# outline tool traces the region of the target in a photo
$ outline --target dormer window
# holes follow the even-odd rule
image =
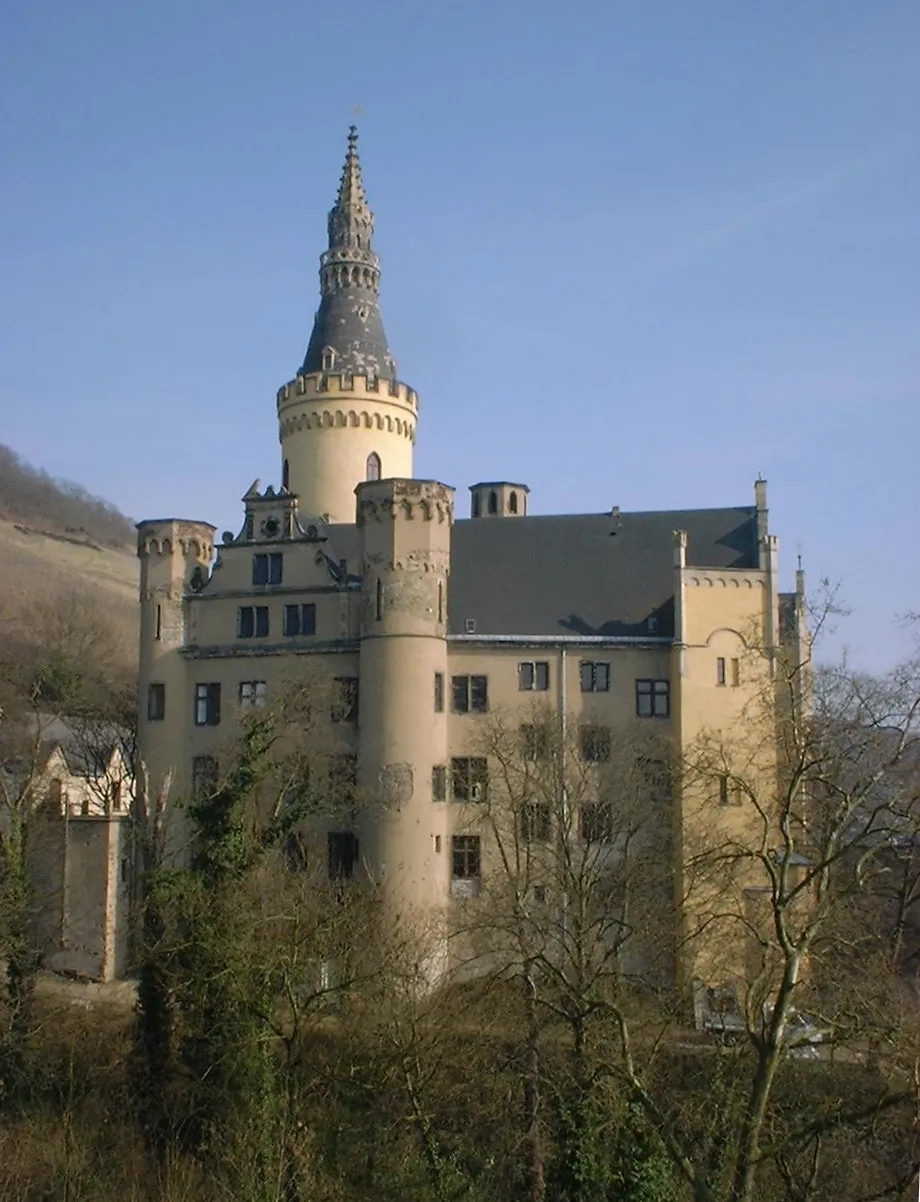
[[[372,452],[367,458],[366,463],[366,481],[376,481],[381,479],[381,462],[380,458],[376,453]]]
[[[334,370],[336,354],[334,348],[328,346],[323,349],[322,356],[322,367],[323,371],[329,371]]]
[[[289,462],[286,458],[283,463],[282,478],[282,485],[284,489],[289,489],[290,485],[290,479]]]

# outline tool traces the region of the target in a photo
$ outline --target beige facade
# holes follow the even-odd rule
[[[311,826],[314,871],[374,883],[391,923],[421,922],[431,936],[430,963],[447,961],[447,935],[482,895],[482,882],[496,862],[485,805],[498,791],[498,767],[484,751],[496,728],[529,729],[537,703],[571,745],[568,756],[604,760],[600,749],[654,734],[678,763],[708,731],[726,747],[751,748],[751,707],[770,692],[771,664],[780,640],[777,542],[768,532],[765,483],[757,482],[753,505],[700,511],[534,517],[525,484],[489,481],[471,486],[471,519],[458,519],[452,487],[411,477],[419,397],[395,376],[375,305],[380,266],[370,249],[371,224],[352,137],[321,270],[323,297],[304,367],[277,395],[282,486],[247,491],[242,529],[213,545],[214,526],[199,522],[154,519],[138,526],[141,563],[141,751],[149,790],[186,798],[194,791],[196,769],[231,743],[247,713],[272,704],[292,681],[326,677],[349,698],[328,720],[328,753],[354,758],[357,806],[318,818]],[[676,907],[672,945],[684,947],[710,901],[688,902],[686,866],[714,830],[743,836],[748,813],[734,796],[734,776],[755,770],[758,789],[769,791],[775,771],[775,737],[768,714],[746,763],[713,773],[710,783],[675,784],[654,824]],[[706,947],[696,943],[672,968],[687,978],[708,972]],[[601,801],[605,766],[598,768],[570,807]],[[561,835],[576,844],[585,840],[589,824],[576,813]],[[171,854],[187,856],[187,835],[176,822]]]

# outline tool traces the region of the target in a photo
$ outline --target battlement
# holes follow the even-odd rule
[[[215,526],[202,522],[179,519],[149,519],[137,523],[137,554],[142,560],[154,556],[171,556],[176,549],[185,557],[206,564],[213,559]]]
[[[283,408],[291,404],[304,401],[328,401],[339,397],[358,398],[387,403],[407,408],[417,415],[418,409],[418,395],[416,391],[400,381],[382,379],[376,376],[369,376],[346,373],[325,372],[319,373],[300,374],[279,389],[277,395],[279,417]]]
[[[400,519],[444,522],[451,523],[453,519],[454,489],[435,480],[396,479],[362,482],[355,489],[357,500],[357,525],[363,526],[370,522],[396,521]]]

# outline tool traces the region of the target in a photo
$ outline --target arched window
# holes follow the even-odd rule
[[[381,479],[381,462],[380,458],[376,453],[372,452],[367,458],[366,463],[366,481],[373,481]]]
[[[518,512],[518,499],[516,491],[511,491],[509,498],[509,512],[515,514]]]
[[[472,515],[475,519],[481,516],[481,498],[479,493],[474,493],[472,504]]]
[[[488,513],[491,515],[498,513],[498,499],[496,491],[491,489],[488,499]]]
[[[286,489],[288,489],[290,485],[289,461],[285,459],[283,463],[282,478],[282,486]]]

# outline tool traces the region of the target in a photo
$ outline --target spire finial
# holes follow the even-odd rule
[[[369,250],[373,231],[373,217],[366,200],[357,148],[358,133],[356,124],[349,126],[345,161],[335,204],[329,215],[329,250],[344,247]]]

